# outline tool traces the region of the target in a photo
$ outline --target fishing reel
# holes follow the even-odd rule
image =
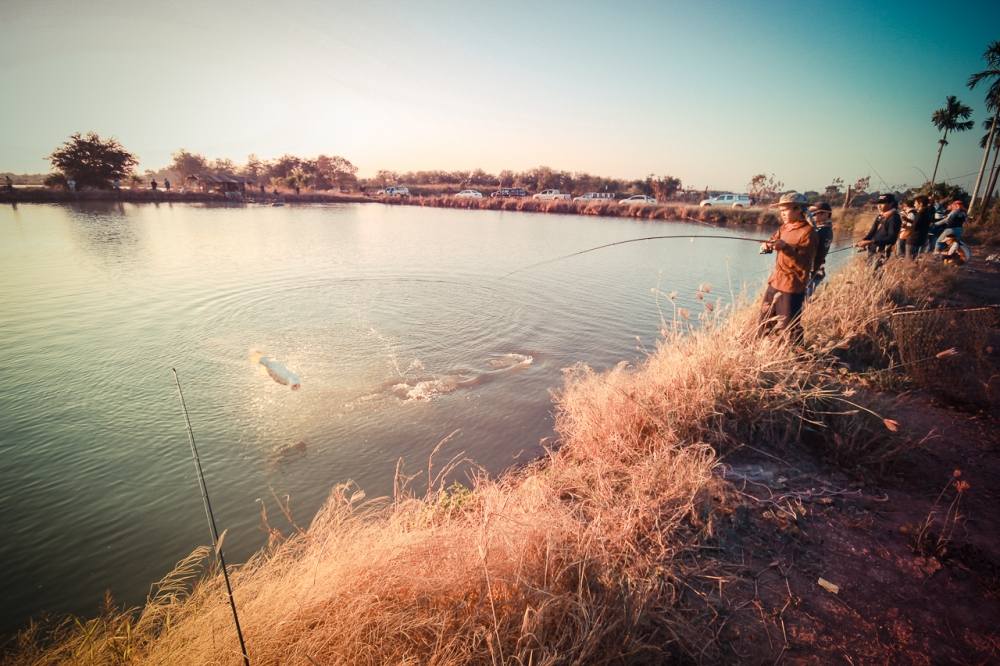
[[[774,252],[774,246],[768,242],[762,242],[759,249],[759,254],[762,255],[770,254]]]

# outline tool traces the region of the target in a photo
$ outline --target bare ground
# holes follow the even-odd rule
[[[848,663],[981,664],[1000,663],[1000,429],[997,417],[998,328],[993,328],[985,362],[976,371],[988,392],[990,406],[956,405],[927,390],[916,388],[891,396],[891,414],[909,440],[923,444],[882,469],[838,470],[805,443],[785,448],[776,455],[743,448],[724,458],[719,471],[718,501],[730,511],[719,531],[719,552],[705,551],[705,557],[720,560],[726,575],[708,582],[698,593],[718,608],[720,629],[717,640],[722,662],[761,663]],[[935,298],[943,306],[972,306],[1000,303],[1000,269],[979,259],[960,273],[954,291]]]

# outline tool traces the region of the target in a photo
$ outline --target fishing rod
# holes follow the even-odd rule
[[[516,269],[502,276],[503,280],[515,274],[545,265],[577,256],[602,249],[629,243],[651,240],[672,239],[715,239],[753,242],[759,244],[767,242],[767,239],[725,235],[704,235],[681,234],[677,235],[661,235],[628,239],[601,245],[539,262]],[[854,248],[853,244],[829,251],[828,255]]]
[[[222,544],[219,535],[211,506],[206,483],[197,450],[190,420],[176,369],[171,367],[186,423],[191,450],[197,473],[207,520],[209,524],[212,540],[212,544],[223,573],[229,601],[232,611],[241,649],[244,666],[250,666],[250,662],[241,628],[231,585],[222,549]]]

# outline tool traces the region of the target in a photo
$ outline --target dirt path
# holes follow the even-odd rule
[[[917,388],[892,397],[891,413],[909,442],[923,444],[883,469],[839,471],[804,446],[780,452],[780,460],[743,449],[723,459],[719,503],[733,508],[719,535],[725,576],[717,590],[723,623],[717,642],[724,660],[744,663],[967,664],[1000,663],[1000,422],[997,418],[997,391],[990,385],[990,409],[951,404],[937,393]],[[935,298],[944,307],[1000,304],[1000,267],[978,259],[958,275],[952,292]],[[1000,363],[1000,330],[994,327],[978,377],[995,380]]]

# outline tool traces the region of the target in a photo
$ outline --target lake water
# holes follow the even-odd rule
[[[402,456],[411,472],[426,469],[428,456],[439,440],[458,429],[437,460],[463,451],[493,474],[541,453],[540,439],[553,435],[550,391],[561,386],[561,370],[579,361],[601,368],[641,357],[657,340],[661,314],[672,319],[672,305],[653,290],[678,291],[677,301],[697,316],[704,308],[694,293],[701,282],[713,285],[709,300],[727,299],[745,281],[757,289],[774,263],[752,243],[726,240],[663,240],[621,245],[512,274],[517,268],[604,243],[657,234],[766,235],[751,228],[720,229],[685,223],[642,223],[622,219],[388,206],[379,204],[237,207],[102,204],[28,205],[0,209],[0,505],[3,517],[0,581],[4,594],[0,631],[7,633],[41,611],[94,614],[106,588],[121,602],[141,604],[151,584],[209,536],[171,368],[179,371],[215,511],[230,562],[239,562],[263,544],[258,497],[266,502],[271,518],[279,515],[274,497],[290,497],[295,519],[305,526],[335,483],[353,479],[372,497],[390,493],[396,462]],[[255,350],[279,361],[301,376],[301,391],[278,384],[249,359]]]

